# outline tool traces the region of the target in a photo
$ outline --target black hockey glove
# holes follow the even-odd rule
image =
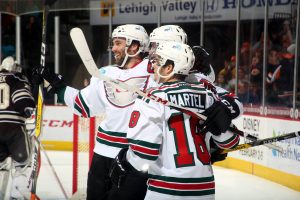
[[[219,148],[214,142],[212,138],[210,138],[210,148],[211,160],[211,164],[215,164],[213,163],[225,160],[228,154],[227,153],[223,154],[221,154],[222,150],[222,149]]]
[[[138,175],[147,176],[147,175],[143,173],[136,170],[126,159],[126,154],[128,150],[128,148],[123,148],[116,157],[112,164],[111,168],[110,169],[109,175],[113,184],[119,188],[123,185],[125,181],[127,176],[134,175]]]
[[[32,69],[31,82],[33,85],[34,86],[40,85],[43,81],[43,78],[41,74],[40,75],[40,71],[39,67],[35,67]]]
[[[222,151],[219,149],[217,150],[212,152],[211,155],[211,164],[214,164],[216,162],[222,161],[226,159],[227,157],[227,153],[223,154],[219,153]]]
[[[236,97],[234,97],[230,95],[225,95],[221,97],[222,104],[223,103],[224,103],[230,111],[232,119],[234,119],[240,115],[242,111],[241,111],[239,106],[238,105],[235,100],[239,101],[240,100]]]
[[[48,83],[49,81],[49,85],[45,85],[47,93],[48,94],[52,95],[58,91],[60,89],[65,87],[64,79],[63,79],[62,75],[54,73],[55,72],[53,72],[49,70],[51,69],[47,68],[42,69],[38,67],[33,69],[33,75],[32,73],[33,78],[35,75],[36,79],[35,82],[37,83],[42,80],[38,79],[40,78],[45,79]],[[40,77],[37,76],[39,75]]]
[[[231,123],[232,119],[232,117],[229,109],[224,103],[220,101],[217,101],[213,103],[213,105],[208,108],[203,114],[207,116],[207,118],[202,125],[202,129],[201,132],[206,132],[208,131],[217,136],[226,131],[229,127]]]

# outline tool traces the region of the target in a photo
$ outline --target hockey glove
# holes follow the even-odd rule
[[[112,164],[111,168],[110,169],[109,175],[113,184],[119,188],[123,185],[125,181],[127,176],[136,175],[140,175],[145,176],[147,175],[143,173],[136,170],[126,159],[126,154],[128,150],[128,148],[123,148],[116,157]]]
[[[210,138],[210,146],[211,160],[211,164],[215,164],[213,163],[225,160],[228,154],[227,153],[223,154],[221,154],[222,149],[221,149],[214,143],[212,138]]]
[[[205,111],[203,114],[207,116],[207,118],[202,125],[202,129],[201,132],[206,132],[208,131],[217,136],[226,131],[229,127],[231,123],[232,119],[231,114],[229,109],[224,103],[220,101],[216,101],[206,110]]]
[[[62,76],[62,75],[54,73],[55,72],[50,71],[50,69],[48,68],[40,69],[42,68],[35,68],[33,71],[33,77],[35,73],[37,83],[39,80],[37,75],[40,75],[41,78],[47,80],[45,81],[49,82],[49,85],[45,85],[47,93],[48,94],[52,95],[58,91],[60,89],[64,88],[65,86],[64,80]]]
[[[237,97],[233,97],[232,95],[225,95],[220,98],[223,100],[221,100],[227,107],[230,110],[231,118],[234,119],[240,115],[243,110],[242,105],[241,108],[238,104],[239,100]],[[234,100],[237,100],[237,102],[236,101]]]
[[[40,71],[39,67],[34,67],[32,70],[32,72],[31,81],[34,86],[40,85],[43,81],[43,78],[41,74],[40,75]]]

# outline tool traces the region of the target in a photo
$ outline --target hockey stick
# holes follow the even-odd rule
[[[206,120],[207,117],[199,113],[192,109],[180,106],[173,103],[169,101],[156,96],[150,93],[141,91],[140,89],[134,86],[132,86],[120,81],[100,74],[99,70],[92,56],[88,46],[84,35],[81,29],[76,27],[71,30],[70,33],[71,38],[76,49],[86,68],[89,73],[93,76],[110,83],[116,87],[124,89],[137,94],[145,98],[150,99],[154,101],[162,104],[166,106],[172,107],[185,113],[203,120]]]
[[[300,131],[296,132],[294,132],[279,136],[275,137],[267,138],[259,140],[254,141],[249,143],[241,144],[232,149],[225,149],[220,153],[223,154],[234,151],[245,149],[257,146],[268,144],[275,142],[284,140],[293,138],[298,137],[300,136]]]
[[[242,131],[237,128],[234,124],[231,124],[230,128],[228,129],[231,131],[239,135],[244,137],[249,140],[253,142],[258,140],[260,139],[252,135],[246,134]],[[282,153],[283,152],[283,148],[276,145],[269,143],[271,144],[264,144],[264,146],[269,147],[267,148],[273,149],[277,151]]]
[[[40,145],[39,140],[41,133],[42,120],[43,108],[43,101],[44,103],[43,94],[43,83],[41,83],[38,87],[38,99],[37,97],[38,103],[37,101],[36,118],[35,137],[37,141],[38,147],[34,148],[34,155],[37,154],[37,156],[35,156],[35,160],[34,165],[38,166],[34,166],[35,168],[39,168],[38,165],[40,163],[38,159],[40,159]],[[44,3],[43,16],[42,33],[41,54],[40,66],[43,70],[45,67],[46,45],[46,34],[47,20],[49,12],[49,5],[45,4]],[[38,170],[34,170],[33,178],[33,182],[31,190],[31,200],[34,200],[38,198],[36,194],[36,190],[38,174]]]
[[[33,135],[32,149],[32,153],[34,157],[33,156],[32,167],[33,168],[32,175],[32,184],[31,191],[30,200],[39,200],[39,198],[36,193],[37,178],[38,176],[41,163],[40,150],[40,141],[35,137],[37,136]]]

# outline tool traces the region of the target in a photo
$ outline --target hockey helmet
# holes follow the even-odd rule
[[[151,34],[150,35],[150,43],[158,43],[164,41],[171,41],[178,42],[182,43],[187,44],[187,36],[186,32],[179,26],[177,25],[164,25],[153,30]]]
[[[14,72],[18,71],[17,63],[16,62],[12,56],[9,56],[7,57],[3,60],[1,65],[0,67],[0,71],[4,69],[5,70],[10,72]]]
[[[163,42],[159,44],[155,51],[153,55],[151,55],[150,59],[155,58],[158,66],[164,66],[168,60],[173,61],[174,65],[174,66],[173,70],[171,74],[167,76],[168,77],[174,74],[177,74],[188,75],[191,68],[193,67],[195,59],[194,54],[191,48],[191,47],[186,44],[181,43],[177,42],[173,42],[167,41],[169,42]],[[159,75],[161,77],[165,78],[165,76]],[[159,73],[159,69],[158,72]]]
[[[129,47],[132,43],[132,41],[138,41],[140,45],[139,50],[139,52],[147,52],[148,50],[149,38],[147,33],[143,26],[138,25],[134,24],[127,24],[125,25],[121,25],[115,28],[112,33],[112,39],[117,38],[125,38],[126,42],[126,46]]]

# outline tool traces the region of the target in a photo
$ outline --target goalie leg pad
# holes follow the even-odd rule
[[[35,172],[36,168],[35,161],[36,158],[34,149],[32,147],[29,155],[30,155],[26,161],[21,163],[19,162],[13,161],[13,166],[14,164],[15,171],[12,175],[11,197],[13,199],[30,199],[30,197],[35,179]],[[32,136],[31,140],[32,138],[31,144],[36,144],[34,139]]]
[[[15,167],[15,172],[12,176],[11,196],[14,199],[22,199],[20,200],[26,199],[30,199],[32,183],[32,176],[33,168],[30,166],[19,166]]]
[[[12,159],[8,158],[7,159],[1,162],[0,163],[0,199],[5,199],[6,197],[7,191],[7,187],[9,183],[10,179],[11,160]]]

